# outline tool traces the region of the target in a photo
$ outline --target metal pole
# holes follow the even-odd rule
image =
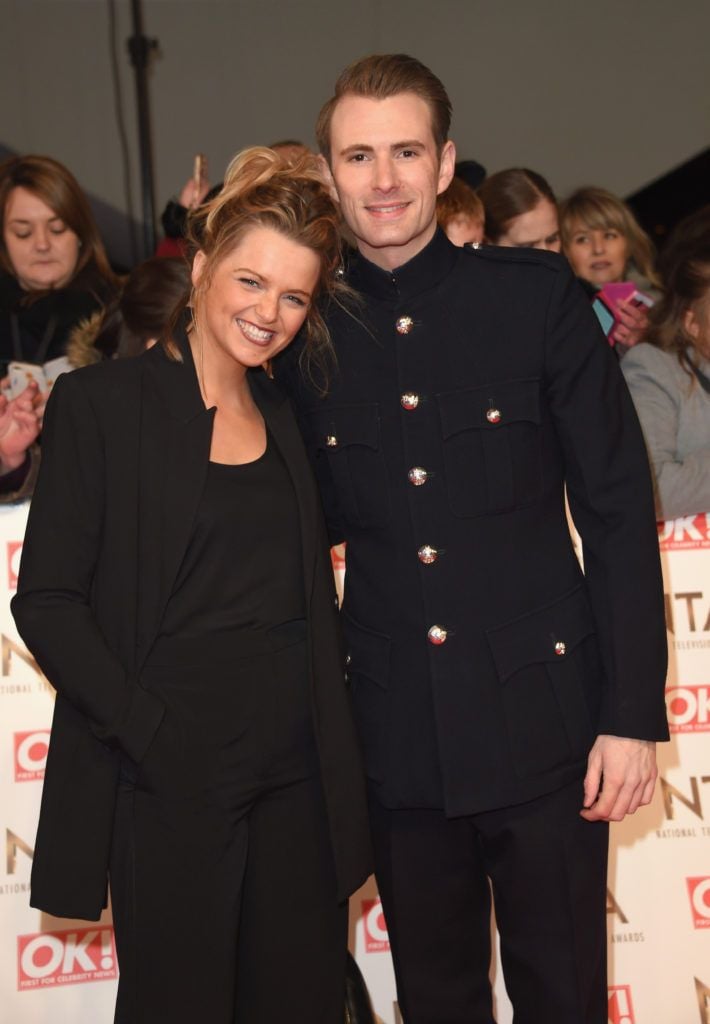
[[[149,66],[151,53],[157,49],[158,44],[157,40],[146,37],[143,32],[141,4],[140,0],[131,0],[133,34],[127,41],[128,50],[135,74],[140,153],[143,217],[144,258],[152,256],[155,250],[156,242],[152,150],[147,72]]]

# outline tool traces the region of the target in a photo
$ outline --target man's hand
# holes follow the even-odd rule
[[[584,802],[581,816],[588,820],[621,821],[628,814],[633,814],[640,806],[650,803],[658,773],[656,762],[655,742],[607,735],[599,735],[589,754],[587,771],[584,782]]]

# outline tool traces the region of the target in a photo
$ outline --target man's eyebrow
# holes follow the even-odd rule
[[[389,148],[393,151],[404,149],[420,148],[421,149],[426,148],[426,144],[420,140],[413,139],[409,140],[399,141],[391,144]],[[374,146],[363,143],[359,144],[355,143],[343,148],[340,152],[341,157],[356,152],[365,152],[370,153],[374,152]]]

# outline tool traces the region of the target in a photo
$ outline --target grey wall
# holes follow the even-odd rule
[[[476,157],[491,170],[522,163],[543,172],[560,194],[581,183],[597,183],[623,194],[636,189],[707,146],[710,133],[710,2],[695,0],[449,0],[144,0],[145,31],[160,40],[161,54],[153,63],[150,85],[156,168],[156,194],[158,209],[190,174],[194,150],[206,151],[216,181],[233,153],[243,146],[295,135],[312,144],[314,119],[339,70],[354,57],[376,50],[415,53],[445,81],[455,106],[453,133],[461,157]],[[46,152],[69,164],[87,190],[124,211],[127,205],[109,59],[109,0],[0,0],[0,94],[3,98],[0,142],[20,152]],[[114,0],[118,21],[120,89],[126,114],[135,205],[140,216],[133,79],[124,44],[130,32],[128,0]]]

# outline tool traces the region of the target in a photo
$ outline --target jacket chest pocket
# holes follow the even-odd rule
[[[386,524],[390,517],[390,502],[388,482],[381,440],[379,408],[377,404],[332,407],[311,416],[311,444],[315,447],[318,457],[327,459],[331,477],[336,490],[340,515],[343,521],[359,527],[377,527]]]
[[[503,512],[534,503],[542,493],[540,383],[537,379],[495,383],[478,388],[437,395],[442,434],[443,457],[449,503],[455,515],[465,517]]]

